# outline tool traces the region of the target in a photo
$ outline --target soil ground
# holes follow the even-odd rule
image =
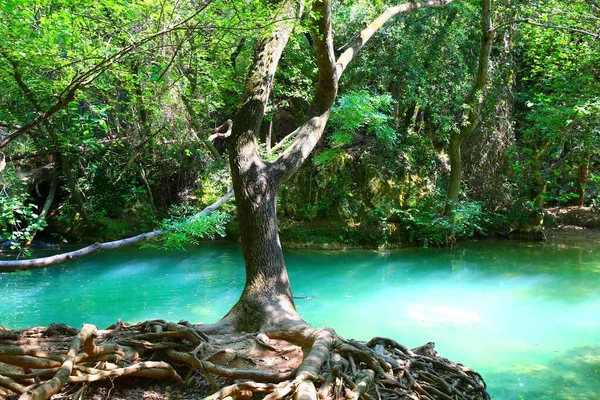
[[[567,240],[598,241],[600,244],[600,210],[589,207],[553,207],[545,210],[544,225],[547,227],[545,231],[549,240]]]

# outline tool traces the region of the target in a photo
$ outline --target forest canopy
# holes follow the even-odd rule
[[[598,193],[598,3],[594,0],[529,2],[504,0],[495,3],[489,14],[488,33],[481,25],[481,1],[462,1],[401,16],[394,23],[386,24],[349,66],[339,90],[326,130],[313,155],[281,190],[278,209],[284,241],[301,242],[316,236],[315,246],[338,236],[341,245],[393,246],[399,243],[447,244],[464,237],[538,230],[540,210],[549,205],[596,206]],[[62,240],[114,240],[160,227],[164,219],[188,215],[213,203],[231,188],[227,157],[229,120],[235,115],[260,33],[274,21],[270,7],[261,1],[208,1],[187,3],[148,1],[9,1],[3,2],[0,30],[0,147],[4,157],[0,221],[4,239],[17,246],[30,242],[36,233]],[[308,116],[318,75],[308,10],[295,24],[276,73],[257,140],[267,158],[275,159],[290,143],[296,130]],[[334,2],[332,17],[336,57],[351,48],[361,30],[389,5],[384,2]],[[235,208],[225,205],[220,225],[231,219],[227,233],[236,237]],[[323,218],[333,221],[334,233],[313,224]],[[482,37],[488,35],[489,48],[482,50]],[[306,233],[297,227],[312,226]]]

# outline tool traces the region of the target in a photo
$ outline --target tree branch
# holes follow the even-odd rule
[[[348,48],[345,52],[341,54],[336,63],[338,77],[341,75],[351,61],[365,44],[370,40],[373,35],[381,29],[384,24],[397,15],[403,14],[423,8],[436,8],[443,7],[455,0],[428,0],[421,2],[410,2],[391,7],[387,9],[364,29],[361,32],[352,46]]]
[[[521,19],[517,19],[509,21],[499,25],[492,30],[497,31],[511,25],[516,24],[522,23],[535,26],[551,29],[562,30],[567,31],[573,33],[578,33],[590,36],[596,39],[600,38],[600,34],[577,28],[570,27],[545,23],[534,21],[528,18]]]
[[[160,31],[150,35],[138,41],[132,43],[110,56],[105,58],[100,62],[83,73],[75,75],[70,82],[57,97],[56,103],[44,112],[38,113],[38,116],[14,131],[6,137],[0,140],[0,149],[5,147],[14,140],[34,129],[42,123],[48,120],[70,103],[75,100],[77,92],[81,89],[90,84],[99,76],[113,65],[142,45],[168,33],[186,24],[198,15],[210,4],[212,0],[205,0],[192,15]]]
[[[166,230],[157,230],[145,233],[132,237],[115,241],[103,243],[96,243],[78,250],[47,257],[26,260],[0,261],[0,273],[20,271],[45,268],[51,266],[65,263],[71,261],[76,260],[103,250],[113,250],[159,238],[165,234]],[[190,218],[191,223],[198,219],[211,213],[227,201],[233,196],[233,191],[229,191],[228,193],[211,205],[201,211]]]
[[[331,23],[331,0],[314,1],[312,12],[313,37],[318,69],[318,81],[312,106],[312,117],[297,129],[298,133],[291,144],[271,166],[276,183],[281,183],[293,175],[306,159],[320,138],[328,120],[330,111],[334,103],[337,93],[339,76],[336,70]]]
[[[334,64],[333,44],[330,21],[331,15],[331,1],[314,1],[313,8],[313,14],[319,16],[319,20],[313,21],[315,45],[319,70],[319,78],[316,90],[312,116],[299,128],[296,137],[292,143],[272,165],[274,175],[279,182],[283,182],[293,175],[306,159],[321,137],[324,130],[337,93],[337,85],[340,77],[348,65],[360,50],[376,32],[380,30],[385,23],[395,16],[428,7],[443,7],[454,0],[430,0],[417,3],[411,2],[388,8],[359,34],[355,41],[338,59]]]

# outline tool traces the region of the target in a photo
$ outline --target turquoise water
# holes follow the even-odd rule
[[[566,243],[528,244],[500,241],[483,241],[462,244],[450,249],[408,249],[383,253],[367,251],[330,252],[290,251],[285,254],[295,296],[314,296],[309,300],[296,300],[297,307],[304,318],[314,326],[332,326],[343,336],[366,340],[374,336],[389,336],[412,348],[432,340],[441,354],[476,369],[485,376],[493,399],[600,399],[600,243],[590,241],[579,245]],[[131,322],[158,318],[176,321],[213,322],[219,319],[237,299],[244,283],[243,260],[239,246],[223,243],[210,243],[182,252],[132,249],[103,253],[67,265],[36,271],[0,275],[0,325],[13,329],[59,322],[77,326],[85,322],[105,327],[119,319]]]

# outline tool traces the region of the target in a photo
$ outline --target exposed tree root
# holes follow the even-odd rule
[[[210,383],[211,392],[202,394],[209,400],[250,399],[254,393],[268,400],[290,398],[306,400],[327,399],[426,399],[430,400],[489,399],[482,377],[469,369],[439,356],[431,343],[411,350],[389,338],[375,338],[367,343],[344,339],[329,329],[317,329],[302,325],[279,331],[248,334],[218,334],[207,336],[185,322],[173,323],[157,320],[131,325],[120,322],[100,332],[92,325],[84,325],[81,331],[60,325],[17,331],[2,331],[0,337],[0,397],[27,399],[48,399],[60,392],[60,398],[84,398],[85,389],[90,382],[137,377],[153,379],[170,379],[181,385],[191,382],[191,374],[197,374]]]

